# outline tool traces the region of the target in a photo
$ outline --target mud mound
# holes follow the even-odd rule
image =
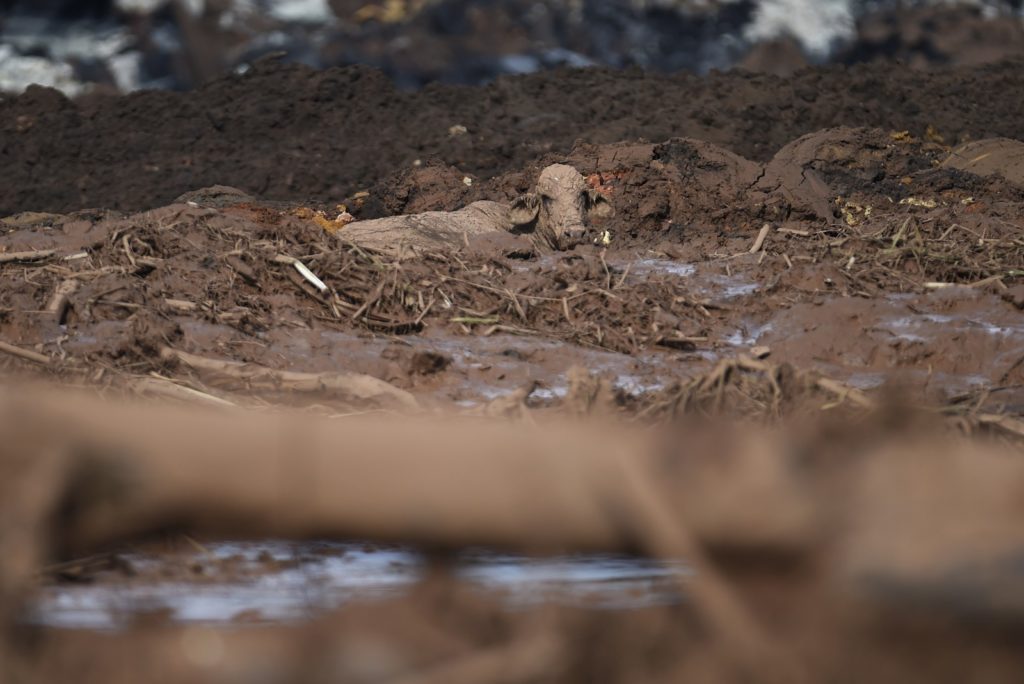
[[[729,240],[751,240],[764,223],[791,224],[825,221],[833,235],[879,226],[884,217],[936,209],[937,225],[947,225],[941,207],[951,205],[974,216],[995,211],[1009,219],[1012,209],[969,207],[982,198],[1008,208],[1024,201],[1018,178],[1021,143],[1003,138],[973,142],[953,151],[929,130],[922,139],[903,131],[841,127],[807,134],[785,146],[763,167],[711,143],[692,139],[674,139],[661,143],[577,144],[568,155],[547,155],[526,169],[474,184],[467,193],[464,178],[453,168],[404,173],[399,183],[376,190],[401,197],[413,194],[424,209],[450,209],[450,201],[439,201],[440,196],[468,201],[479,199],[507,200],[526,190],[544,163],[568,162],[587,175],[589,183],[608,197],[616,215],[601,226],[610,229],[618,247],[653,247],[698,260],[708,253],[727,253]],[[992,234],[1012,239],[1013,229],[992,227]],[[438,195],[437,178],[444,176],[447,195]],[[424,183],[420,192],[407,186],[417,181]]]
[[[417,93],[399,93],[381,73],[360,67],[321,71],[264,63],[245,76],[222,79],[192,93],[145,92],[125,97],[92,97],[75,104],[55,92],[36,88],[0,104],[0,127],[6,140],[0,155],[0,214],[26,210],[66,211],[88,206],[135,210],[166,204],[186,191],[215,184],[230,185],[267,198],[337,202],[421,161],[435,158],[472,176],[485,178],[520,169],[548,154],[568,154],[577,140],[597,143],[689,137],[717,144],[748,159],[764,161],[789,142],[806,133],[839,125],[879,127],[923,136],[931,125],[950,144],[970,138],[1001,136],[1024,139],[1017,94],[1024,87],[1021,61],[975,68],[922,73],[880,65],[810,69],[787,79],[739,72],[699,78],[684,74],[669,76],[597,69],[558,71],[501,79],[486,87],[431,86]],[[966,107],[971,102],[986,102],[986,107]]]
[[[876,129],[854,129],[842,127],[808,134],[788,144],[772,158],[758,184],[758,190],[773,194],[780,194],[786,201],[790,212],[803,212],[810,216],[833,222],[838,214],[832,202],[838,196],[847,196],[861,189],[900,200],[906,191],[902,181],[910,175],[932,167],[948,155],[947,148],[934,142],[917,140],[905,132],[891,133]]]
[[[943,166],[950,168],[964,170],[980,176],[998,175],[1016,187],[1024,189],[1024,143],[1017,140],[1001,139],[987,139],[966,144],[954,150]]]

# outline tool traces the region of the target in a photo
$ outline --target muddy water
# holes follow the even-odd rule
[[[212,543],[190,553],[127,553],[118,556],[118,576],[109,582],[101,575],[89,584],[64,584],[42,587],[25,620],[31,623],[71,629],[117,629],[150,615],[185,623],[262,623],[305,619],[354,600],[369,600],[399,594],[423,577],[428,564],[420,554],[403,548],[379,548],[347,543],[265,541]],[[513,605],[524,605],[544,600],[611,609],[621,609],[679,600],[679,583],[690,574],[684,563],[601,556],[535,559],[481,552],[462,554],[456,562],[456,574],[486,591],[501,594]]]
[[[819,289],[798,293],[772,293],[772,278],[760,278],[750,262],[737,261],[737,272],[722,273],[722,261],[688,264],[659,259],[643,259],[630,263],[630,277],[670,276],[687,279],[691,292],[702,298],[731,307],[735,315],[726,315],[703,348],[688,357],[715,360],[759,346],[770,350],[770,360],[814,369],[861,389],[874,389],[891,380],[927,389],[937,401],[975,390],[999,391],[1004,401],[1022,402],[1021,366],[1024,361],[1024,315],[996,293],[968,287],[950,287],[917,293],[889,293],[868,299],[838,292],[823,278]],[[700,366],[672,365],[677,375],[685,375]]]
[[[997,296],[967,288],[952,288],[927,294],[893,295],[874,299],[830,298],[817,303],[801,303],[773,314],[755,341],[772,349],[774,359],[801,362],[863,389],[871,389],[891,380],[925,389],[934,400],[943,400],[962,393],[981,390],[999,392],[1002,401],[1021,402],[1021,363],[1024,358],[1024,316]]]

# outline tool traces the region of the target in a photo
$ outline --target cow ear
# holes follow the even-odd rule
[[[509,211],[509,218],[513,229],[526,226],[536,221],[540,208],[540,199],[535,193],[528,193],[515,198],[511,203]]]
[[[614,209],[608,199],[601,193],[594,189],[587,189],[585,198],[588,212],[594,216],[601,218],[611,217],[614,213]]]

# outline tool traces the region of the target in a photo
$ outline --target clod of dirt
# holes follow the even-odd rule
[[[420,165],[400,170],[370,188],[365,201],[355,214],[361,219],[370,219],[403,214],[412,214],[430,211],[453,211],[465,205],[469,187],[464,183],[465,173],[456,168],[435,159]]]
[[[996,138],[970,142],[958,147],[952,151],[948,159],[943,162],[942,167],[964,170],[982,177],[998,175],[1018,188],[1024,189],[1024,142],[1005,138]]]
[[[781,195],[793,213],[836,223],[843,215],[835,206],[835,198],[849,196],[859,192],[881,193],[899,200],[907,191],[900,180],[930,167],[946,152],[942,145],[917,140],[902,132],[888,132],[878,129],[858,129],[839,127],[805,135],[782,148],[766,166],[763,178],[758,182],[757,189],[766,193]]]
[[[1024,310],[1024,285],[1017,285],[1008,289],[1001,294],[1004,300],[1011,303],[1018,309]]]
[[[409,361],[409,367],[410,373],[417,375],[433,375],[442,372],[450,366],[452,362],[451,357],[440,353],[427,351],[421,351],[413,354]]]

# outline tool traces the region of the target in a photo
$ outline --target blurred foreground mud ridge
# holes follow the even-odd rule
[[[408,100],[372,70],[313,72],[272,66],[189,95],[153,94],[75,103],[40,88],[0,105],[7,144],[0,259],[0,681],[160,682],[1017,681],[1021,673],[1024,385],[1024,142],[1011,93],[1020,68],[1010,63],[934,73],[922,81],[873,67],[849,72],[842,106],[803,85],[830,82],[828,69],[786,79],[743,76],[750,90],[700,120],[607,108],[589,134],[580,135],[565,82],[645,97],[739,92],[731,75],[701,81],[593,71],[528,77],[465,92],[438,88]],[[572,171],[573,207],[605,207],[571,223],[566,243],[538,240],[529,227],[552,217],[539,178],[552,165]],[[564,557],[591,574],[585,592],[571,582],[523,592],[479,579],[489,566],[522,573]],[[330,102],[362,92],[366,126],[332,138],[317,129],[316,91]],[[411,230],[478,202],[494,210],[481,230]],[[391,129],[393,112],[436,99],[428,125]],[[349,582],[342,600],[310,579],[311,566],[340,568]],[[964,109],[965,99],[922,99],[935,84],[990,106]],[[281,584],[309,593],[298,610],[281,611]],[[350,569],[374,557],[373,576],[397,578],[387,589]],[[96,131],[115,122],[119,147],[96,148]],[[501,216],[532,205],[540,219],[505,224]],[[526,131],[489,141],[480,122]],[[134,601],[154,587],[173,588],[163,602]],[[781,103],[753,106],[784,86],[792,113]],[[208,129],[239,133],[247,145],[227,145]],[[190,600],[219,593],[214,614]],[[158,113],[159,132],[138,123]]]
[[[749,400],[798,404],[815,416],[810,422],[741,430],[707,418],[699,424],[678,418],[653,429],[593,415],[606,410],[582,380],[568,402],[576,414],[502,421],[465,417],[370,417],[315,418],[305,413],[126,404],[64,389],[8,388],[2,398],[3,552],[0,564],[3,672],[8,681],[135,681],[141,675],[165,682],[426,680],[480,682],[589,681],[810,681],[835,680],[961,681],[982,671],[993,681],[1011,681],[1020,671],[1021,440],[1024,423],[1011,417],[873,405],[854,391],[742,359],[702,380],[681,406],[738,418]],[[39,581],[131,583],[133,571],[109,551],[160,533],[215,537],[342,538],[414,543],[432,551],[426,577],[400,597],[359,601],[296,624],[181,625],[152,614],[109,633],[25,626],[19,618]],[[611,551],[686,561],[694,573],[678,580],[682,602],[618,610],[541,604],[514,608],[452,576],[447,559],[452,550],[478,546],[533,554]]]

